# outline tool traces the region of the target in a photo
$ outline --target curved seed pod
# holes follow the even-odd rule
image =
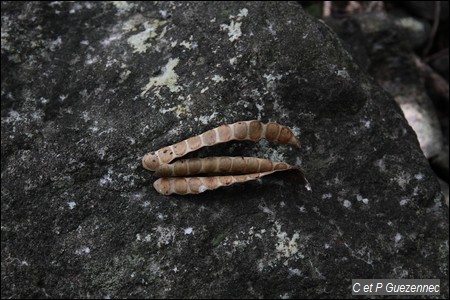
[[[242,174],[261,173],[276,170],[292,169],[296,167],[283,162],[275,162],[265,159],[250,157],[211,157],[209,158],[197,158],[180,160],[170,164],[162,164],[155,172],[155,176],[162,177],[185,176],[200,174],[212,174],[235,175]]]
[[[266,172],[241,175],[215,176],[207,177],[192,177],[160,178],[154,182],[153,186],[160,194],[164,195],[177,194],[181,195],[192,194],[198,194],[208,190],[213,190],[223,186],[228,186],[236,183],[240,183],[254,180],[279,171],[285,171],[290,169],[282,169],[278,170],[274,170]]]
[[[257,120],[252,120],[248,121],[243,121],[227,125],[223,125],[201,134],[182,141],[176,144],[165,147],[153,152],[148,153],[144,156],[142,161],[144,168],[153,171],[157,170],[162,164],[168,164],[175,159],[183,156],[188,153],[203,147],[227,142],[233,140],[245,140],[258,141],[262,139],[267,139],[268,141],[283,144],[290,144],[300,148],[300,143],[288,127],[272,122],[265,124]]]

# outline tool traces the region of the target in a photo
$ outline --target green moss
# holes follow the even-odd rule
[[[215,247],[217,247],[225,238],[225,234],[221,233],[217,235],[216,235],[211,242],[211,244]]]
[[[318,2],[320,3],[316,3],[306,6],[304,6],[304,10],[309,14],[317,18],[321,18],[323,14],[322,6],[322,2]]]

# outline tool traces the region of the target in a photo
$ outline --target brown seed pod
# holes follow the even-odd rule
[[[267,172],[275,170],[280,170],[296,168],[283,162],[273,162],[269,160],[253,157],[211,157],[207,158],[196,158],[180,160],[170,164],[163,164],[155,171],[155,175],[159,177],[164,177],[187,176],[201,174],[213,174],[232,175],[258,173]]]
[[[178,194],[182,195],[202,193],[207,190],[213,190],[223,186],[227,186],[237,183],[253,180],[279,171],[298,170],[303,178],[307,182],[300,168],[281,162],[273,162],[269,160],[251,157],[218,157],[186,159],[171,163],[170,162],[202,147],[209,146],[234,140],[245,140],[258,141],[262,139],[277,143],[294,145],[300,149],[300,143],[286,126],[271,122],[265,124],[257,120],[243,121],[227,125],[223,125],[196,136],[187,139],[175,144],[163,148],[145,155],[142,161],[144,168],[152,171],[156,171],[155,175],[163,177],[154,182],[154,188],[163,195]],[[222,174],[218,176],[202,177],[183,177],[201,174]]]
[[[285,171],[293,168],[288,169],[281,169],[264,172],[239,175],[214,176],[206,177],[167,177],[156,180],[153,185],[158,192],[163,195],[177,194],[181,195],[192,194],[198,194],[209,190],[213,190],[223,186],[228,186],[236,183],[240,183],[258,179],[264,176],[280,171]]]
[[[265,124],[257,120],[243,121],[227,125],[223,125],[201,134],[182,141],[176,144],[165,147],[154,152],[147,153],[143,158],[142,162],[144,167],[150,171],[154,171],[164,164],[168,164],[175,159],[183,156],[190,152],[194,151],[206,146],[211,146],[216,144],[228,142],[232,140],[246,140],[257,141],[265,139],[271,142],[283,144],[291,144],[300,149],[300,143],[288,127],[272,122]]]

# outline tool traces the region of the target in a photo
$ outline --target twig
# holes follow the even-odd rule
[[[419,57],[415,57],[415,63],[422,73],[422,76],[428,81],[430,88],[432,88],[434,92],[443,98],[447,101],[446,104],[448,108],[449,96],[449,85],[445,79],[439,74],[435,71],[427,64],[422,61]]]
[[[439,26],[440,14],[441,6],[440,1],[435,1],[435,5],[434,20],[427,46],[425,48],[423,52],[422,57],[426,57],[429,52],[430,51],[433,44],[436,33]]]

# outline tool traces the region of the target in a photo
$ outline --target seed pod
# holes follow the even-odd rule
[[[269,171],[296,168],[283,162],[275,162],[265,159],[251,157],[213,157],[209,158],[196,158],[180,160],[170,164],[162,164],[155,172],[155,176],[162,177],[187,176],[201,174],[213,174],[232,175],[258,173],[269,172]]]
[[[223,125],[201,134],[182,141],[176,144],[165,147],[154,152],[147,153],[144,157],[142,162],[144,167],[149,170],[154,171],[164,164],[168,164],[175,159],[183,156],[190,152],[194,151],[206,146],[211,146],[216,144],[228,142],[232,140],[245,140],[258,141],[262,139],[266,139],[271,142],[283,144],[291,144],[300,149],[300,143],[288,127],[272,122],[265,124],[257,120],[243,121],[227,125]]]
[[[177,194],[181,195],[192,194],[198,194],[208,190],[213,190],[223,186],[228,186],[236,183],[240,183],[258,179],[264,176],[280,171],[285,171],[291,169],[280,169],[266,172],[241,175],[215,176],[207,177],[166,177],[156,180],[153,185],[158,192],[163,195]]]

